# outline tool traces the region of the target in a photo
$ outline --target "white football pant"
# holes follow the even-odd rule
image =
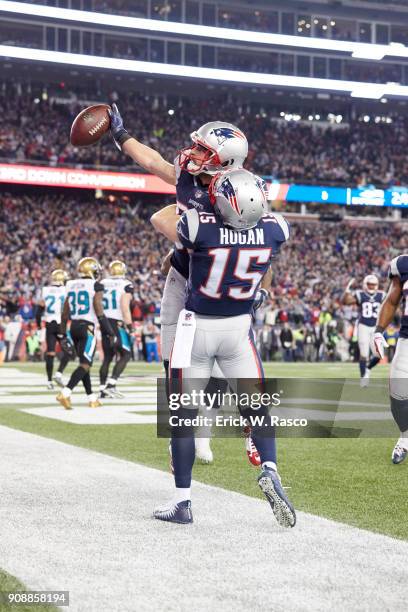
[[[229,380],[250,378],[257,379],[263,379],[262,364],[257,350],[251,336],[251,318],[249,314],[230,317],[218,317],[195,315],[196,321],[196,327],[191,357],[191,366],[183,369],[183,380],[190,378],[202,379],[202,383],[206,383],[213,372],[213,367],[216,359],[225,378]]]
[[[364,324],[359,322],[357,330],[359,351],[360,351],[360,360],[368,359],[370,355],[370,346],[371,340],[375,330],[375,326],[368,326]]]
[[[397,342],[396,349],[390,368],[390,396],[400,400],[408,400],[408,339],[404,338],[399,338]]]
[[[161,310],[160,314],[161,322],[161,348],[163,360],[169,360],[172,347],[174,342],[179,314],[185,306],[186,294],[186,280],[178,271],[171,267],[167,276],[161,304]],[[217,378],[225,378],[217,363],[215,362],[212,375]]]

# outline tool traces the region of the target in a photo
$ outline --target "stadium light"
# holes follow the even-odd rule
[[[318,38],[260,32],[183,23],[125,16],[69,9],[4,0],[0,0],[0,11],[22,15],[27,15],[56,20],[61,20],[120,28],[175,34],[184,36],[231,40],[269,45],[282,46],[337,52],[352,53],[351,57],[378,60],[382,59],[385,55],[408,58],[408,48],[401,44],[382,45]]]
[[[368,98],[375,99],[390,95],[408,98],[408,86],[404,86],[394,83],[381,84],[329,79],[248,72],[198,67],[105,57],[75,54],[12,46],[0,45],[0,57],[24,60],[55,63],[74,66],[78,66],[108,70],[115,70],[173,77],[184,77],[203,80],[211,80],[267,86],[290,87],[301,89],[332,91],[343,93],[349,93],[354,97]]]

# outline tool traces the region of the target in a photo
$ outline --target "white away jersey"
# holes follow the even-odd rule
[[[41,297],[45,304],[45,309],[42,319],[48,323],[55,320],[58,324],[61,323],[61,318],[62,308],[65,300],[66,292],[66,286],[49,285],[43,287]]]
[[[127,279],[117,278],[107,278],[102,280],[101,282],[104,288],[103,305],[105,315],[109,318],[121,321],[123,321],[123,316],[121,306],[121,298],[124,293],[128,293],[133,294],[133,287],[131,282]]]
[[[66,283],[67,299],[69,300],[70,316],[70,320],[85,320],[94,323],[96,323],[97,318],[93,306],[93,299],[96,291],[103,291],[103,287],[100,282],[94,280],[89,278],[80,278],[78,279],[71,280]]]

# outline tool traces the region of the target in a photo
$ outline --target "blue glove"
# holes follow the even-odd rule
[[[122,152],[122,146],[126,140],[132,138],[124,127],[122,118],[116,104],[114,102],[111,108],[108,112],[111,122],[110,132],[116,146]]]
[[[253,310],[255,311],[259,309],[263,304],[267,298],[268,296],[268,292],[266,289],[262,288],[257,291],[253,304]]]

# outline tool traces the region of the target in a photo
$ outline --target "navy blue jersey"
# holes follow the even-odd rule
[[[190,209],[195,209],[200,212],[213,212],[213,208],[210,202],[208,192],[208,185],[202,185],[198,177],[190,174],[186,171],[181,169],[178,163],[178,157],[174,163],[176,171],[177,182],[176,186],[177,206],[178,215]],[[183,276],[187,279],[189,272],[189,256],[187,251],[184,247],[180,248],[177,244],[171,259],[171,265]]]
[[[254,228],[241,231],[237,231],[225,226],[217,215],[190,210],[182,215],[177,227],[179,240],[190,252],[190,266],[187,287],[186,308],[199,314],[230,317],[250,313],[256,292],[264,275],[281,246],[289,237],[289,227],[283,216],[270,213],[264,215]]]
[[[361,290],[359,290],[354,293],[359,310],[359,322],[370,327],[375,327],[381,303],[385,296],[385,291],[377,291],[373,295]]]
[[[408,338],[408,253],[397,257],[392,260],[389,267],[389,277],[392,278],[396,276],[400,278],[402,286],[403,299],[401,304],[402,314],[400,331],[399,335],[403,338]]]

